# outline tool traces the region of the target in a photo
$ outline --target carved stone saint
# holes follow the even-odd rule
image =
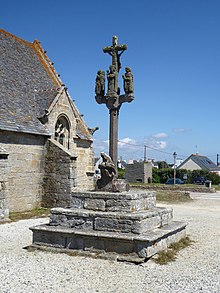
[[[132,75],[131,68],[127,67],[126,66],[125,71],[126,71],[124,75],[122,75],[124,82],[124,88],[125,94],[133,94],[134,92],[133,73]]]
[[[97,96],[102,96],[102,98],[105,94],[105,72],[101,70],[98,70],[96,78],[95,91],[95,92]]]
[[[111,70],[107,71],[108,87],[108,93],[117,92],[116,85],[116,70],[114,65],[112,65],[108,68]]]

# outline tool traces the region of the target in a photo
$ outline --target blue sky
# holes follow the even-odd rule
[[[135,99],[132,103],[123,105],[120,111],[119,130],[119,139],[125,143],[119,143],[119,155],[126,159],[136,159],[143,158],[144,145],[147,145],[147,157],[159,160],[173,161],[172,152],[176,152],[179,158],[185,158],[193,153],[206,155],[216,162],[216,156],[220,151],[219,111],[220,105],[220,0],[145,0],[109,1],[97,0],[89,1],[61,0],[34,0],[6,1],[0,0],[1,7],[0,18],[0,27],[30,42],[38,39],[66,85],[80,112],[84,114],[84,119],[89,127],[99,126],[99,130],[94,135],[94,147],[96,156],[101,151],[108,151],[107,143],[108,139],[109,115],[105,105],[97,105],[94,96],[94,86],[97,69],[107,70],[111,62],[110,56],[102,52],[103,47],[111,44],[112,35],[117,35],[120,43],[127,43],[128,49],[121,57],[122,67],[120,75],[124,73],[124,66],[131,67],[134,75],[135,89]]]

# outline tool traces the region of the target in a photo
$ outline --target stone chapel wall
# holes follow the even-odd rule
[[[0,149],[0,222],[5,221],[7,221],[9,216],[8,201],[8,156],[4,154],[1,153],[1,147]]]
[[[4,148],[9,155],[8,158],[8,204],[10,212],[14,212],[30,210],[40,206],[42,197],[43,188],[42,188],[44,169],[44,146],[47,138],[37,135],[4,131],[0,131],[0,146]]]

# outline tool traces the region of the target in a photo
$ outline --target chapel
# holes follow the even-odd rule
[[[92,133],[86,124],[61,79],[40,43],[36,39],[32,44],[0,28],[0,218],[7,217],[8,211],[24,211],[33,209],[40,206],[50,207],[67,205],[72,191],[93,189],[93,178],[94,174],[93,159]]]

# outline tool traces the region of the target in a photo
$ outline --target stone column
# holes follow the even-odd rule
[[[119,110],[117,109],[112,109],[108,112],[110,112],[110,121],[109,140],[109,154],[112,159],[113,162],[117,169],[118,150],[118,118]]]

